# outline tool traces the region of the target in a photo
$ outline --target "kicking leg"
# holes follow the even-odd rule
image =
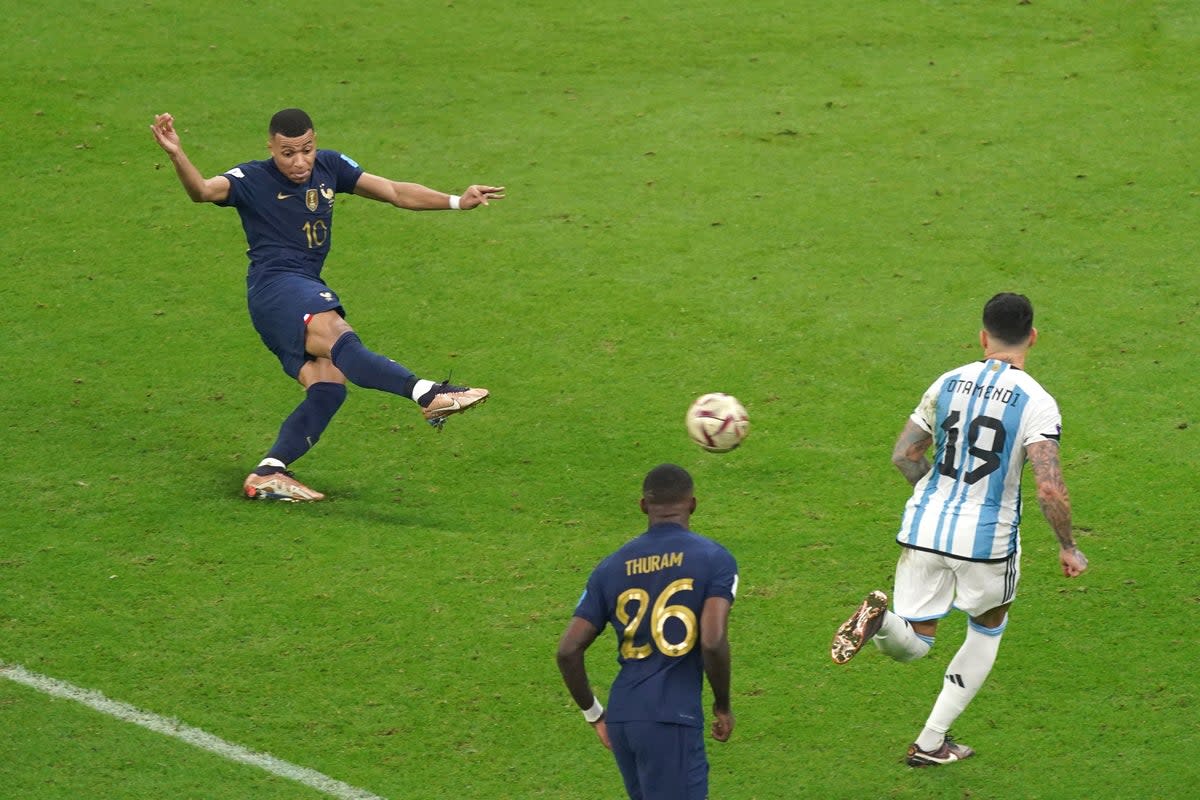
[[[874,641],[877,647],[888,656],[898,661],[911,661],[922,657],[927,654],[934,641],[937,624],[936,620],[916,622],[910,622],[887,609],[887,595],[877,590],[869,593],[852,615],[836,632],[831,645],[831,657],[836,664],[845,664],[857,654],[868,641]]]
[[[319,357],[327,357],[355,385],[387,392],[410,398],[421,406],[425,419],[439,429],[447,417],[480,404],[488,397],[487,389],[458,386],[418,379],[410,370],[393,360],[367,349],[354,331],[335,310],[315,314],[309,321],[306,332],[306,347],[309,353]]]
[[[928,653],[934,643],[937,624],[935,620],[920,622],[912,622],[888,610],[880,627],[873,640],[880,651],[896,661],[907,662],[922,658]]]

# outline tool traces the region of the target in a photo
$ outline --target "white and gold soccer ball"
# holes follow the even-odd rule
[[[697,398],[687,411],[686,426],[689,437],[702,448],[710,452],[723,453],[737,448],[749,433],[749,419],[745,408],[734,396],[723,393],[708,393]]]

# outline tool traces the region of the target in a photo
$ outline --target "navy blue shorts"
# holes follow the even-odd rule
[[[305,362],[313,358],[305,350],[305,329],[310,316],[334,309],[344,318],[345,313],[335,292],[319,279],[293,273],[279,273],[256,283],[248,293],[247,299],[251,320],[265,345],[274,353],[289,376],[296,378]]]
[[[667,723],[637,721],[633,722],[610,722],[606,725],[615,758],[631,800],[703,800],[707,799],[709,767],[705,753],[703,728]]]

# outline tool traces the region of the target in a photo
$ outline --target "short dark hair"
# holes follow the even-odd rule
[[[673,464],[661,464],[650,471],[646,476],[643,483],[643,498],[647,504],[660,505],[686,501],[693,496],[693,479],[685,469]]]
[[[1024,295],[1008,292],[995,294],[984,306],[982,317],[983,326],[991,335],[1010,345],[1020,344],[1028,338],[1033,328],[1034,310],[1030,300]]]
[[[280,134],[286,137],[299,137],[314,128],[311,118],[306,112],[298,108],[288,108],[279,111],[272,117],[269,126],[269,136]]]

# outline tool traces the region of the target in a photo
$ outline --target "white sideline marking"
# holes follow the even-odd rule
[[[305,785],[341,800],[385,800],[379,796],[329,777],[317,771],[290,763],[265,753],[255,752],[221,739],[200,729],[188,726],[176,720],[166,718],[108,698],[99,692],[81,688],[66,682],[28,671],[19,665],[12,665],[0,663],[0,677],[28,686],[48,695],[74,701],[116,718],[180,740],[233,761],[250,765]]]

